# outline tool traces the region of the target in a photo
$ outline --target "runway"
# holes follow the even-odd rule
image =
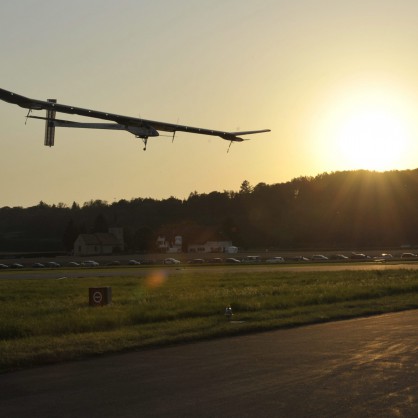
[[[144,351],[114,355],[0,375],[0,416],[12,418],[33,417],[160,417],[335,417],[417,417],[418,406],[418,310],[296,328]]]
[[[151,271],[160,270],[166,270],[170,275],[174,275],[185,270],[191,270],[203,274],[209,272],[235,272],[247,269],[254,272],[269,272],[274,271],[297,272],[328,271],[348,271],[393,270],[401,269],[414,270],[418,269],[418,262],[393,262],[387,263],[383,262],[335,263],[329,263],[282,264],[258,264],[209,266],[205,265],[192,265],[182,264],[178,266],[174,266],[156,265],[137,268],[131,267],[69,268],[47,269],[34,269],[0,270],[0,279],[11,279],[15,280],[22,279],[63,279],[96,277],[107,278],[122,276],[127,277],[147,277]]]

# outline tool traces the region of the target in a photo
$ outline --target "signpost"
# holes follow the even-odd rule
[[[92,306],[103,306],[107,305],[111,303],[112,295],[112,288],[110,287],[100,287],[96,288],[89,288],[89,305]]]

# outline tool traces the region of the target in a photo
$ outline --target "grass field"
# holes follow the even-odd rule
[[[249,267],[237,270],[215,270],[194,268],[155,270],[138,270],[138,277],[125,275],[123,269],[118,269],[118,277],[83,277],[68,279],[0,279],[0,368],[2,372],[49,363],[81,358],[94,355],[238,334],[409,309],[418,307],[418,270],[387,270],[322,272],[285,272],[278,268],[271,271],[261,272]],[[102,286],[112,286],[112,303],[104,307],[90,307],[88,303],[88,288]],[[234,314],[231,323],[225,318],[224,309],[230,303]]]

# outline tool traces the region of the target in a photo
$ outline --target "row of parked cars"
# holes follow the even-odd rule
[[[57,262],[52,261],[44,263],[36,262],[32,264],[24,265],[20,263],[13,263],[8,265],[6,264],[0,263],[0,269],[6,269],[10,268],[14,269],[25,268],[49,268],[70,267],[91,266],[91,267],[95,266],[99,266],[99,263],[95,261],[90,260],[88,261],[84,261],[79,263],[72,261],[64,265]]]
[[[6,269],[11,268],[16,269],[25,267],[21,264],[19,263],[13,263],[9,265],[3,264],[5,263],[0,263],[0,269]]]
[[[35,268],[39,269],[46,268],[73,267],[87,267],[110,266],[130,265],[153,264],[177,264],[181,262],[173,258],[166,258],[162,261],[150,260],[145,260],[141,261],[133,259],[127,261],[121,262],[117,260],[109,261],[105,262],[101,264],[94,260],[86,260],[79,262],[73,261],[63,264],[56,262],[52,261],[44,263],[45,262],[37,262],[30,264],[13,263],[8,265],[0,262],[0,269],[7,269],[12,268],[16,269],[21,268]]]
[[[383,253],[376,255],[367,255],[363,253],[352,252],[350,255],[338,254],[333,254],[328,256],[321,254],[317,254],[307,257],[302,255],[285,257],[279,256],[275,256],[267,258],[262,258],[256,255],[249,255],[242,258],[230,257],[223,258],[217,257],[204,259],[200,258],[189,259],[186,263],[193,264],[222,264],[236,264],[240,263],[253,264],[259,263],[274,264],[301,262],[325,262],[332,261],[343,262],[352,260],[357,261],[361,260],[366,261],[387,261],[399,259],[412,261],[414,260],[418,261],[418,255],[412,252],[405,252],[401,254],[395,255],[388,253]],[[0,269],[15,269],[27,267],[32,268],[47,268],[70,267],[95,267],[100,266],[99,262],[92,260],[85,260],[80,262],[73,261],[63,264],[54,261],[50,261],[45,263],[36,262],[30,265],[18,263],[6,264],[0,263]],[[109,266],[155,264],[176,265],[182,262],[174,257],[168,257],[161,260],[137,260],[133,259],[121,262],[116,260],[103,263],[102,266]]]
[[[327,256],[320,254],[315,254],[309,257],[300,255],[287,257],[276,256],[268,258],[262,258],[259,256],[247,256],[241,259],[235,258],[227,258],[223,259],[219,258],[211,259],[197,259],[189,260],[189,263],[211,263],[215,262],[232,263],[242,263],[253,264],[257,263],[278,264],[289,262],[289,263],[296,262],[307,262],[311,261],[316,262],[325,262],[329,261],[342,262],[353,260],[354,261],[362,260],[367,261],[381,261],[401,259],[414,260],[418,260],[418,254],[407,252],[395,256],[389,253],[382,253],[374,256],[361,253],[352,252],[350,255],[340,254],[334,254]]]

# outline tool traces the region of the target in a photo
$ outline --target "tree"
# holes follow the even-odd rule
[[[78,236],[79,232],[73,221],[73,219],[70,219],[64,232],[62,240],[65,248],[68,252],[72,251],[73,247],[74,247],[74,243]]]
[[[72,211],[76,211],[80,209],[79,203],[78,205],[75,201],[74,201],[71,207],[71,208]]]
[[[96,218],[94,222],[93,231],[91,232],[96,233],[104,233],[108,232],[109,228],[106,219],[102,213],[100,213]]]
[[[241,185],[240,189],[240,193],[243,194],[249,194],[253,191],[253,187],[250,185],[249,181],[245,180],[244,180]]]
[[[153,232],[151,228],[145,226],[138,229],[135,233],[133,239],[133,245],[136,250],[143,251],[147,251],[151,249],[153,245]]]

